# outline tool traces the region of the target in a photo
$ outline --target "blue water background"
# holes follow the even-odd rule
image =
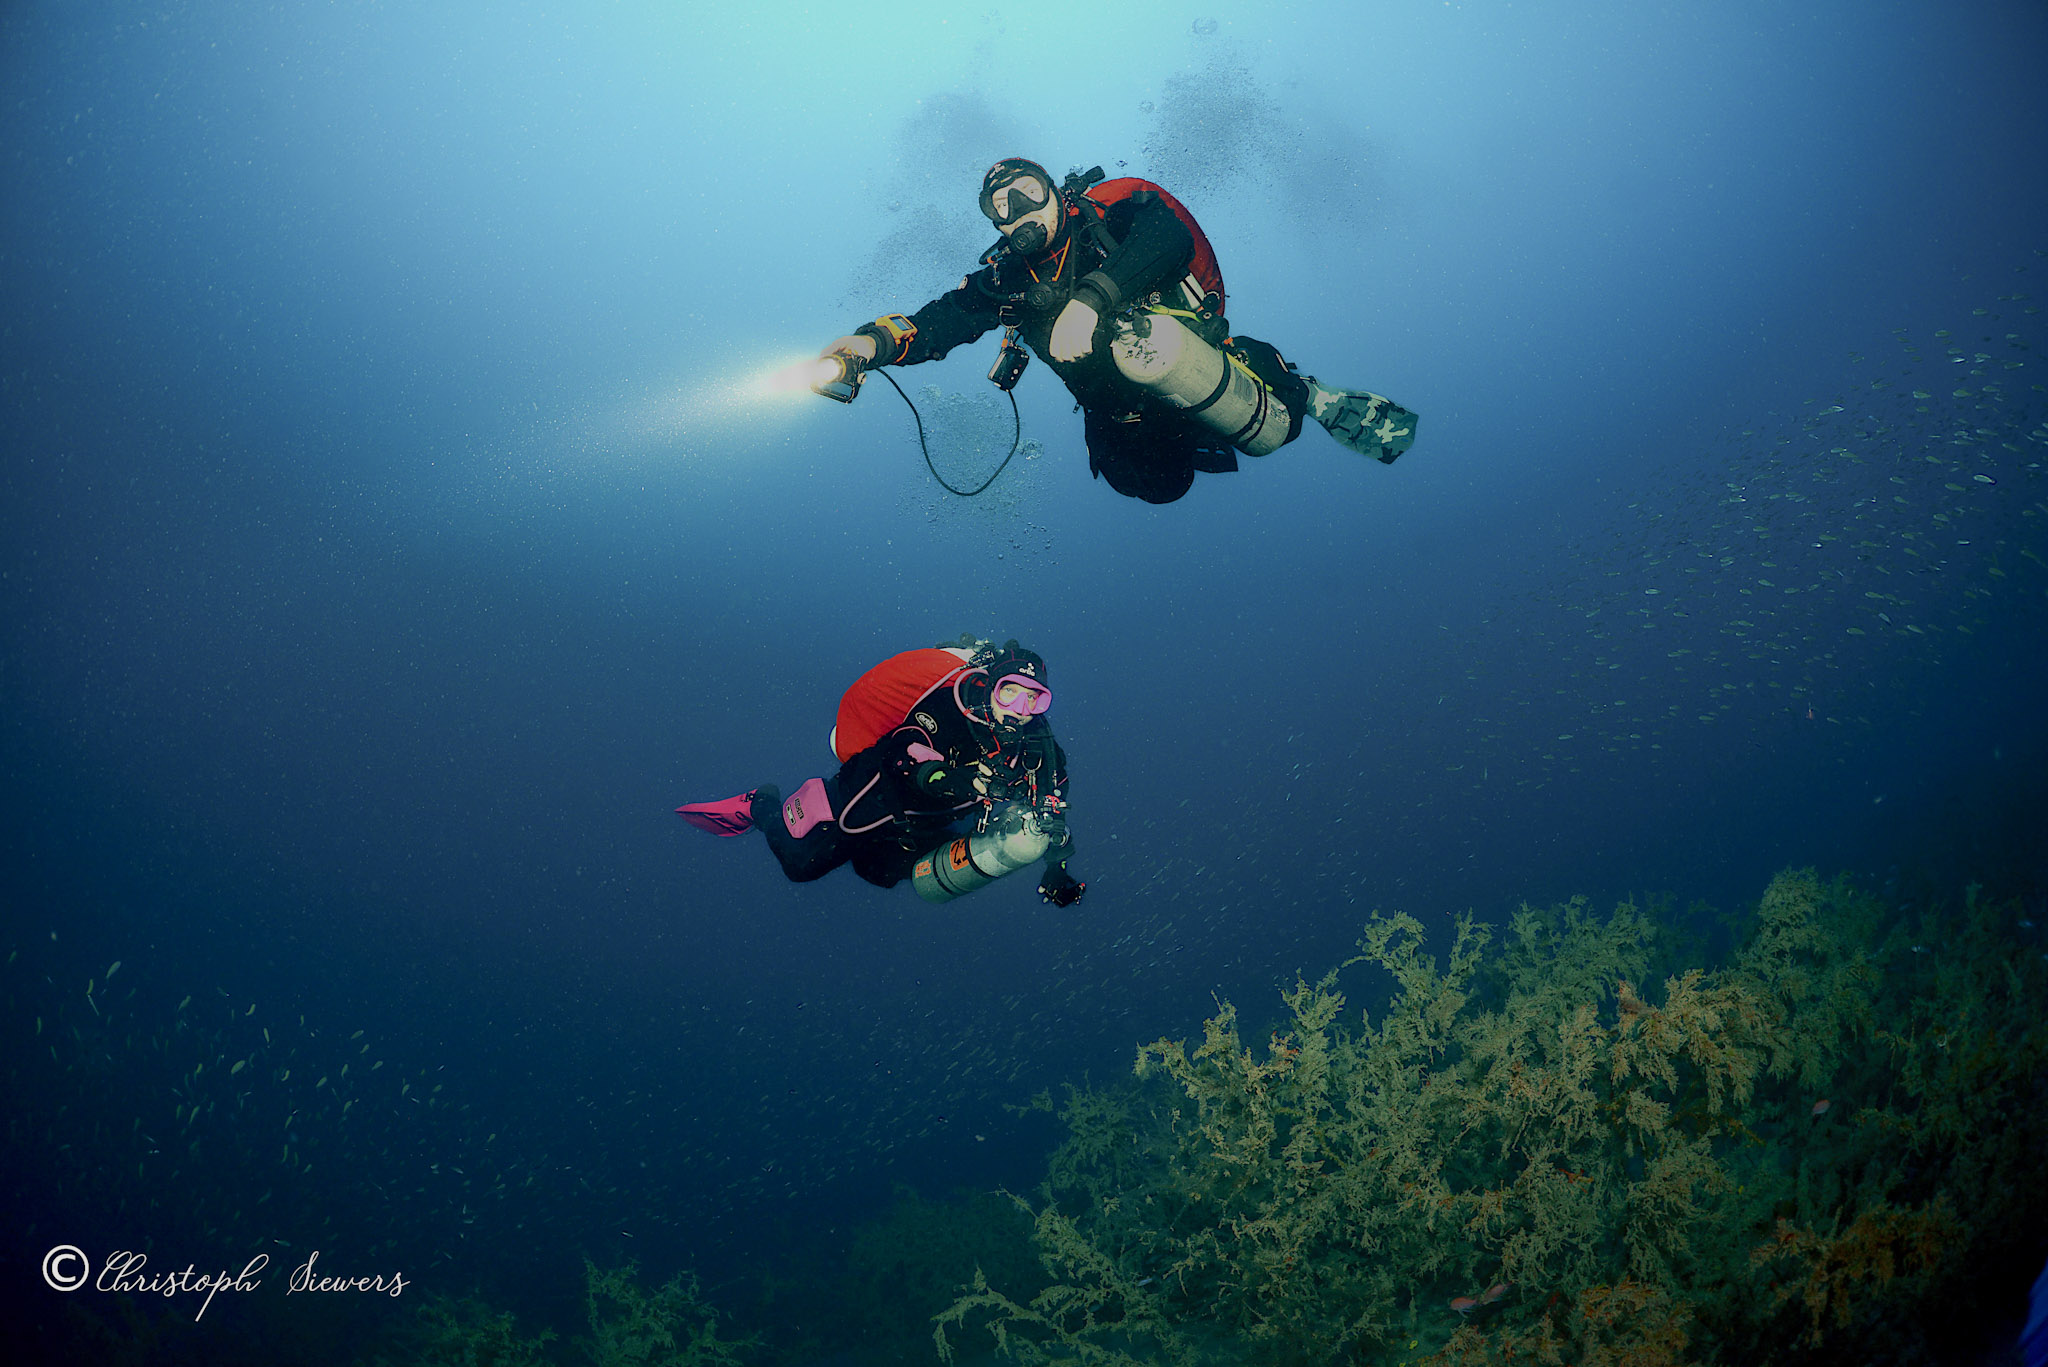
[[[1260,1018],[1279,985],[1339,961],[1371,908],[1501,919],[1519,902],[1664,894],[1738,908],[1788,863],[1953,893],[1965,879],[2042,884],[2044,603],[2043,362],[2035,304],[2048,264],[2048,18],[2037,3],[886,7],[16,3],[2,14],[0,586],[6,929],[54,993],[118,960],[147,1003],[212,992],[428,1070],[472,1109],[429,1134],[525,1178],[517,1233],[475,1250],[451,1203],[387,1256],[575,1282],[577,1253],[728,1271],[848,1229],[896,1184],[1030,1187],[1052,1127],[1004,1109],[1047,1087],[1126,1073],[1136,1042],[1192,1032],[1221,996]],[[1377,389],[1422,414],[1421,441],[1393,468],[1349,454],[1319,432],[1156,509],[1090,482],[1071,403],[1041,366],[1018,389],[1027,452],[982,500],[954,502],[925,473],[906,408],[878,383],[850,408],[756,384],[857,323],[950,289],[991,237],[973,205],[983,167],[1010,154],[1161,179],[1198,214],[1223,263],[1235,322],[1327,382]],[[872,662],[965,631],[1022,638],[1050,661],[1087,901],[1046,908],[1022,878],[939,910],[852,878],[788,886],[756,839],[719,843],[677,822],[674,805],[822,772],[838,694]],[[903,376],[957,479],[990,469],[1010,440],[1009,410],[983,380],[994,338]],[[337,1218],[386,1150],[363,1110],[354,1161],[301,1219]],[[2009,427],[1982,412],[1984,353]],[[52,1239],[67,1215],[16,1195]]]

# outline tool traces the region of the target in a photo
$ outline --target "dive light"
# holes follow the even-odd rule
[[[816,377],[811,386],[813,392],[842,403],[850,403],[857,397],[865,377],[863,365],[858,356],[842,353],[821,357],[817,363]]]

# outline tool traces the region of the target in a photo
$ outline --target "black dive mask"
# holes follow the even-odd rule
[[[1034,163],[1013,159],[993,166],[985,179],[980,196],[980,208],[993,224],[1001,228],[1045,207],[1053,193],[1050,176]],[[998,203],[998,191],[1006,192]]]

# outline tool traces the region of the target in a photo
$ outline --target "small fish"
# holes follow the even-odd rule
[[[1514,1284],[1510,1283],[1500,1283],[1492,1286],[1479,1298],[1481,1304],[1493,1304],[1503,1299],[1512,1288]]]
[[[1827,1113],[1831,1107],[1831,1100],[1824,1098],[1815,1103],[1811,1111],[1811,1118],[1818,1119]]]
[[[116,974],[122,965],[122,961],[116,960],[106,971],[105,977],[110,981],[112,977]]]
[[[1470,1312],[1479,1306],[1481,1302],[1475,1298],[1467,1296],[1462,1296],[1449,1300],[1449,1308],[1462,1316],[1469,1316]]]
[[[177,1010],[181,1012],[190,1004],[192,997],[188,994],[179,1004]]]

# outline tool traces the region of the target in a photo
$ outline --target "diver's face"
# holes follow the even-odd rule
[[[988,209],[993,222],[1015,249],[1029,255],[1042,251],[1052,242],[1060,227],[1060,201],[1049,185],[1034,176],[1022,176],[991,193]]]
[[[991,709],[997,721],[1009,724],[1019,724],[1049,708],[1051,697],[1050,692],[1011,675],[1001,681],[992,692]]]
[[[1036,175],[1022,174],[986,194],[983,209],[1000,230],[1007,232],[1026,217],[1049,206],[1052,200],[1051,187]]]

